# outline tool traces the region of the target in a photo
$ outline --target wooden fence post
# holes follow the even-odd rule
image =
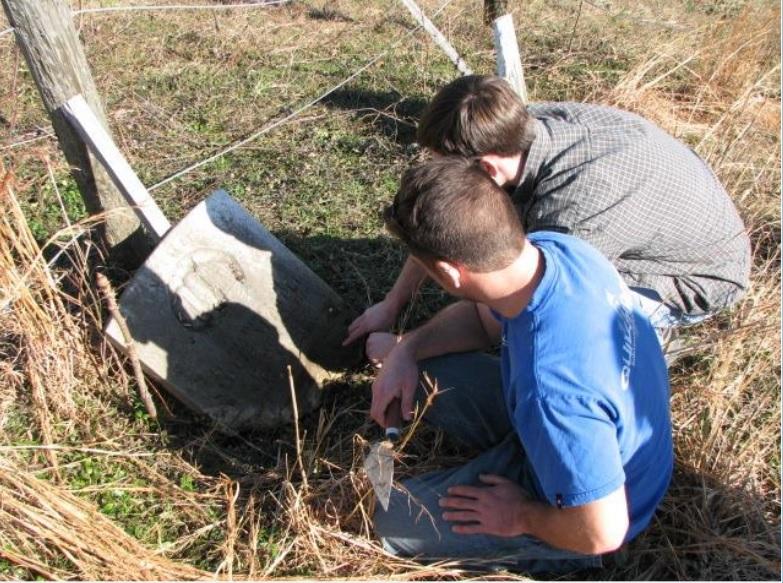
[[[523,102],[527,105],[528,99],[517,39],[512,16],[507,9],[507,0],[484,0],[484,14],[485,22],[492,25],[494,44],[496,53],[497,75],[506,79],[519,95]]]
[[[90,214],[107,213],[101,229],[104,240],[116,260],[132,267],[141,263],[153,246],[137,218],[98,161],[91,155],[83,141],[58,109],[70,98],[81,92],[108,132],[108,126],[83,49],[76,32],[68,3],[63,0],[1,0],[8,20],[15,30],[16,40],[23,53],[32,76],[37,86],[58,138],[59,144],[64,154]]]

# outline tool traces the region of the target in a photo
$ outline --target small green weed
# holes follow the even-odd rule
[[[35,199],[28,200],[25,210],[28,214],[28,223],[36,240],[42,243],[50,238],[66,225],[66,220],[72,224],[86,217],[86,211],[83,200],[75,180],[70,176],[66,175],[55,179],[56,187],[50,182],[46,182]]]

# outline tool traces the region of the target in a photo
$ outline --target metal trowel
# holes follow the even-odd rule
[[[394,473],[394,444],[399,441],[401,434],[401,418],[400,399],[394,399],[386,410],[389,411],[387,418],[388,425],[385,430],[385,440],[373,443],[364,463],[364,468],[371,483],[377,499],[384,511],[388,509]]]

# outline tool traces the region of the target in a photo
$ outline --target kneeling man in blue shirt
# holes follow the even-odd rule
[[[427,397],[419,381],[422,370],[437,383],[438,393],[424,418],[481,453],[465,465],[404,480],[394,492],[387,510],[375,513],[376,532],[390,552],[429,559],[477,559],[530,571],[574,569],[601,566],[600,555],[616,549],[646,528],[670,481],[673,459],[667,370],[656,334],[611,263],[587,243],[569,235],[541,231],[526,237],[511,199],[475,163],[463,158],[438,158],[407,170],[394,201],[385,214],[386,227],[407,246],[412,256],[442,288],[463,300],[445,308],[424,325],[401,336],[377,333],[367,339],[367,354],[381,369],[374,383],[371,414],[380,425],[387,426],[392,407],[401,406],[403,418],[410,419],[416,403]],[[499,359],[482,351],[498,344],[502,347]]]

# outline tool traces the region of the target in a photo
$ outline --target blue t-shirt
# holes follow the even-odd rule
[[[660,344],[648,319],[637,307],[628,289],[610,262],[591,246],[576,237],[550,232],[530,233],[529,240],[541,251],[545,264],[544,274],[527,307],[513,319],[500,318],[503,330],[502,367],[505,394],[510,416],[526,453],[541,500],[560,507],[579,506],[600,499],[625,484],[629,503],[630,525],[626,541],[634,537],[647,526],[671,479],[673,456],[667,371]]]

